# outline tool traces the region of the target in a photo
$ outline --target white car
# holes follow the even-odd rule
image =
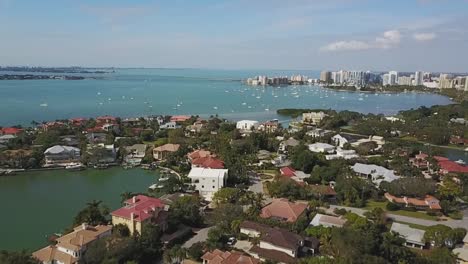
[[[230,237],[228,240],[227,245],[232,246],[236,243],[236,238],[234,237]]]

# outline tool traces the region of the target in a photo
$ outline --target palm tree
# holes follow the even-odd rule
[[[134,195],[134,193],[132,192],[126,191],[120,194],[121,200],[122,205],[126,200],[127,200],[133,197]]]

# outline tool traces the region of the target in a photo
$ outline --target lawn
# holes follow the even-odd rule
[[[387,211],[386,206],[387,202],[368,201],[365,208],[363,209],[370,210],[371,210],[375,208],[380,208],[387,212],[388,213],[398,215],[405,216],[422,219],[436,221],[438,217],[434,216],[430,216],[424,212],[414,211],[416,212],[403,210],[391,211]]]
[[[415,224],[399,221],[394,221],[401,224],[405,224],[413,228],[424,230],[428,230],[426,229],[430,226],[427,226]]]

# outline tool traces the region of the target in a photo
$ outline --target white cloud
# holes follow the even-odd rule
[[[397,30],[395,30],[385,31],[382,37],[377,37],[375,43],[375,47],[377,48],[381,48],[386,49],[391,48],[399,44],[401,40],[401,33]]]
[[[365,42],[352,40],[353,41],[340,41],[332,43],[329,44],[321,48],[321,50],[326,51],[351,51],[364,50],[372,48],[369,44]]]
[[[418,41],[428,41],[432,40],[436,38],[436,34],[434,33],[415,33],[414,35],[413,33],[413,38]]]
[[[383,35],[376,38],[375,41],[358,41],[354,40],[348,41],[339,41],[331,43],[321,48],[322,51],[353,51],[373,49],[387,49],[392,48],[398,45],[401,41],[401,33],[397,30],[391,30],[383,33]]]

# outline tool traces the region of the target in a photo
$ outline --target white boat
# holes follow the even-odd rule
[[[72,163],[68,165],[64,168],[67,170],[75,171],[84,170],[85,168],[85,166],[83,164],[79,163]]]
[[[44,103],[40,104],[40,107],[46,107],[49,105],[47,103]]]
[[[219,108],[216,106],[214,106],[213,109],[216,110]]]

